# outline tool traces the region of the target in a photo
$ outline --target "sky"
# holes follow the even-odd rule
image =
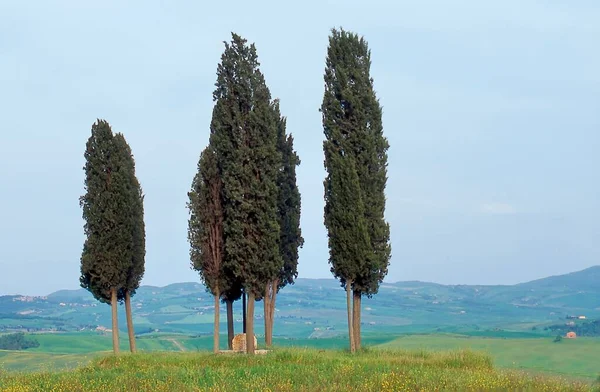
[[[586,0],[576,2],[519,0],[490,1],[308,0],[300,2],[258,1],[201,2],[197,1],[41,1],[1,0],[0,5],[0,294],[44,295],[59,289],[79,288],[79,265],[84,236],[79,198],[84,192],[84,147],[96,118],[107,119],[115,132],[124,133],[134,153],[138,177],[144,190],[147,244],[146,271],[142,284],[161,285],[200,279],[189,267],[186,201],[201,150],[207,145],[216,71],[224,45],[233,31],[256,44],[261,67],[273,97],[278,97],[302,163],[297,172],[302,199],[302,227],[306,245],[300,252],[299,275],[304,278],[330,278],[326,229],[323,224],[323,131],[319,110],[324,91],[323,72],[330,28],[341,27],[366,37],[372,53],[371,73],[383,110],[384,135],[390,140],[386,216],[391,226],[392,259],[386,281],[422,280],[448,284],[510,284],[578,270],[600,263],[600,178],[598,174],[600,138],[600,1]]]

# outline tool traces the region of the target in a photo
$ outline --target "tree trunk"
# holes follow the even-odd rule
[[[112,329],[113,351],[116,356],[119,352],[119,336],[118,325],[117,302],[117,289],[113,287],[111,290],[111,298],[112,320]]]
[[[348,324],[349,335],[350,347],[350,352],[353,353],[355,352],[354,338],[353,325],[353,314],[352,310],[351,291],[351,281],[347,279],[346,284],[346,296],[347,302]]]
[[[277,290],[278,281],[275,281],[274,286],[273,284],[274,289],[272,298],[270,302],[270,323],[269,334],[268,345],[272,347],[273,341],[274,320]]]
[[[361,350],[361,304],[362,294],[358,291],[354,291],[353,296],[353,324],[354,340],[355,350]]]
[[[232,351],[233,347],[232,344],[234,336],[234,328],[233,307],[233,301],[230,300],[226,300],[227,311],[227,315],[228,337],[228,349]]]
[[[265,343],[267,347],[273,346],[272,345],[274,322],[275,305],[278,283],[278,279],[275,279],[267,284],[265,294],[265,301],[264,305],[265,309]]]
[[[131,300],[130,291],[126,289],[125,294],[125,300],[126,318],[127,322],[128,334],[130,349],[131,353],[136,353],[136,347],[135,332],[132,317],[131,304]]]
[[[254,342],[254,318],[255,296],[251,291],[248,295],[248,301],[246,333],[246,344],[247,354],[254,355],[255,351]]]
[[[242,293],[242,321],[243,333],[246,333],[247,325],[246,326],[247,321],[247,317],[246,300],[246,294],[244,290]]]
[[[213,350],[214,353],[219,353],[220,349],[219,338],[220,316],[220,292],[218,288],[216,289],[215,298],[214,323]]]
[[[272,282],[268,282],[266,285],[264,299],[264,318],[265,340],[265,344],[268,348],[270,345],[269,339],[270,319],[270,313],[271,309],[270,305],[271,289]]]

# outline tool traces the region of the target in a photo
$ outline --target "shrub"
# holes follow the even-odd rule
[[[0,336],[0,349],[5,350],[24,350],[30,348],[34,348],[39,347],[39,342],[34,339],[26,339],[24,333],[15,333],[2,336]]]

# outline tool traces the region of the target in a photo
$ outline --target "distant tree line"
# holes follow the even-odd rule
[[[277,293],[287,285],[293,284],[298,274],[299,249],[304,245],[300,224],[301,200],[295,172],[300,163],[292,135],[287,133],[287,118],[281,114],[279,99],[273,98],[260,67],[256,47],[234,32],[218,63],[208,143],[201,153],[188,197],[188,235],[191,265],[214,298],[214,352],[219,351],[220,303],[226,303],[228,343],[230,349],[234,335],[233,303],[241,299],[243,326],[248,354],[254,352],[254,310],[256,301],[264,300],[265,345],[271,346]],[[323,146],[327,175],[324,182],[325,207],[324,222],[328,232],[331,271],[346,291],[350,349],[353,353],[361,347],[361,298],[376,294],[388,270],[390,255],[390,228],[384,217],[388,140],[383,136],[382,112],[370,74],[371,54],[366,41],[354,33],[333,29],[329,41],[324,78],[325,91],[320,109],[325,139]],[[117,302],[125,302],[131,351],[136,351],[130,302],[144,274],[145,234],[142,190],[136,176],[132,153],[122,133],[113,134],[107,121],[97,120],[86,146],[85,195],[81,197],[86,236],[81,259],[81,284],[99,300],[112,306],[113,351],[118,352]]]
[[[576,324],[571,326],[563,324],[553,325],[544,328],[545,330],[549,330],[554,332],[558,332],[563,335],[569,332],[575,332],[577,336],[584,336],[591,337],[600,336],[600,320],[596,320],[594,321],[588,321]]]
[[[0,350],[26,350],[26,349],[39,347],[39,342],[32,338],[26,338],[24,333],[14,333],[0,336]]]

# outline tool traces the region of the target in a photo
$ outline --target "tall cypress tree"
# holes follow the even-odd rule
[[[211,126],[210,144],[214,147],[223,183],[223,195],[226,202],[223,206],[224,216],[225,250],[224,269],[241,283],[248,296],[247,323],[247,351],[253,354],[254,301],[263,296],[266,284],[281,268],[282,261],[278,248],[279,228],[277,217],[277,189],[276,184],[277,170],[281,159],[276,147],[277,135],[277,123],[271,103],[271,96],[259,67],[255,45],[247,45],[247,41],[233,33],[231,43],[225,43],[225,49],[218,67],[216,87],[213,97],[215,101]]]
[[[104,303],[110,303],[112,308],[112,322],[113,350],[115,354],[119,352],[117,305],[119,295],[125,287],[128,273],[132,267],[133,256],[132,235],[134,229],[131,215],[130,180],[127,165],[115,141],[109,124],[103,120],[98,120],[92,127],[91,135],[86,145],[85,158],[85,194],[79,199],[83,210],[85,240],[81,260],[81,286],[91,292],[95,298]]]
[[[301,202],[300,193],[296,181],[296,166],[300,165],[300,160],[293,147],[293,136],[286,134],[286,118],[281,116],[279,103],[276,99],[273,105],[277,122],[277,148],[281,155],[281,161],[277,178],[277,185],[279,189],[278,198],[278,219],[280,228],[279,243],[279,250],[283,261],[282,270],[267,283],[264,300],[265,342],[267,346],[272,346],[272,341],[276,296],[279,290],[289,284],[293,284],[298,274],[297,270],[298,260],[298,249],[303,246],[304,240],[301,235],[300,222]]]
[[[362,261],[356,264],[357,269],[352,281],[353,303],[352,317],[353,343],[356,349],[360,349],[360,319],[362,295],[370,296],[377,293],[380,284],[387,273],[391,251],[389,240],[389,224],[384,220],[385,202],[385,187],[387,179],[387,151],[389,147],[387,140],[383,135],[382,110],[373,88],[373,80],[370,76],[370,53],[366,41],[355,34],[333,29],[330,37],[325,75],[325,91],[322,108],[323,122],[326,138],[326,159],[332,159],[331,149],[336,149],[342,156],[348,167],[354,166],[359,195],[362,200],[362,211],[368,242]],[[331,181],[332,172],[328,169],[329,180]]]
[[[339,280],[346,291],[350,348],[351,352],[355,352],[354,328],[352,306],[352,289],[359,278],[365,266],[369,248],[369,239],[364,214],[365,209],[361,194],[354,158],[340,147],[341,132],[337,130],[330,133],[324,144],[326,169],[328,173],[324,183],[325,187],[325,225],[328,231],[328,239],[330,254],[329,261],[333,275]]]
[[[131,297],[134,296],[139,287],[145,271],[145,230],[143,200],[144,196],[140,185],[135,173],[135,163],[131,149],[122,133],[117,133],[114,137],[115,150],[120,154],[124,167],[122,170],[127,170],[126,174],[128,182],[127,190],[129,195],[128,213],[127,217],[131,222],[131,238],[132,256],[131,265],[127,272],[126,281],[124,286],[119,294],[119,299],[124,301],[125,305],[128,333],[131,353],[136,352],[135,334],[132,315],[131,304]]]
[[[190,254],[193,268],[199,272],[207,288],[214,296],[215,303],[214,324],[214,345],[213,349],[215,353],[219,352],[219,322],[220,318],[219,303],[222,293],[227,291],[227,282],[223,269],[224,242],[223,227],[222,190],[222,182],[218,171],[216,155],[209,145],[203,152],[199,161],[197,174],[194,179],[191,192],[189,194],[190,201],[188,205],[190,212],[188,235],[191,247]]]

